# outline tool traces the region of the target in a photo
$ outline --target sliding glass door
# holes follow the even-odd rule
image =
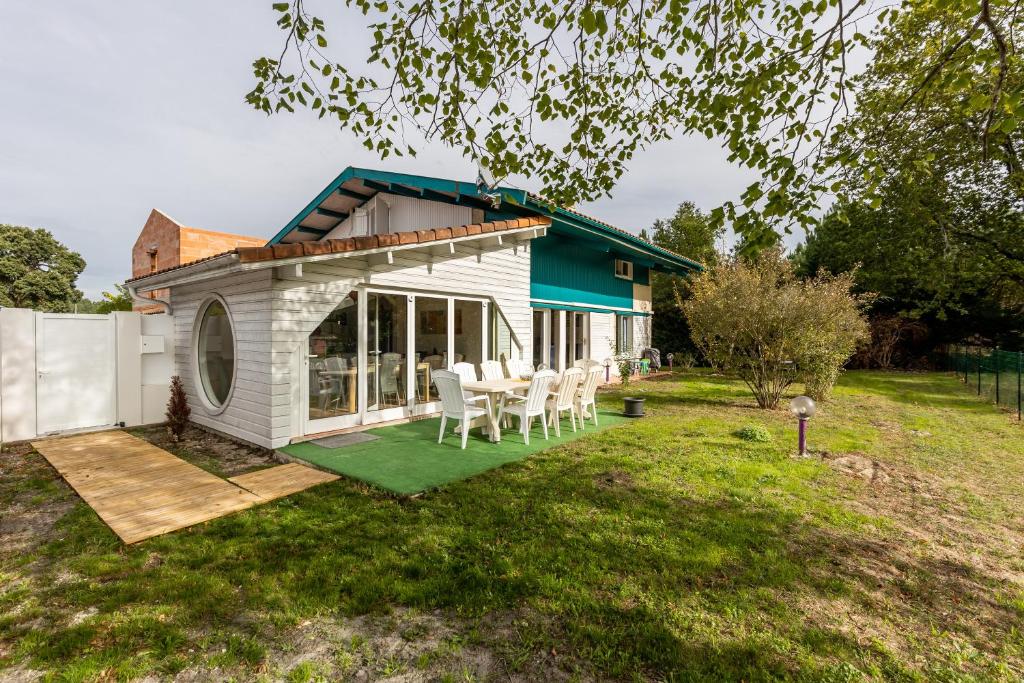
[[[306,352],[307,388],[306,392],[307,418],[309,422],[321,425],[317,431],[341,428],[357,424],[359,415],[358,384],[359,309],[358,304],[359,293],[353,290],[339,302],[334,309],[309,335]]]
[[[439,369],[451,369],[456,362],[469,362],[478,370],[488,351],[489,324],[488,305],[484,300],[454,296],[424,296],[407,292],[367,289],[351,291],[310,335],[307,346],[308,395],[305,433],[309,434],[435,412],[440,409],[440,402],[431,374]]]

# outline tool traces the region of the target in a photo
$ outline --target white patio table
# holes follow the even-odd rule
[[[487,424],[489,440],[495,444],[501,441],[501,431],[497,419],[497,413],[499,402],[506,392],[527,389],[530,385],[530,380],[510,379],[495,379],[469,382],[465,382],[461,385],[464,390],[479,394],[487,394],[490,398],[490,410],[487,416]]]

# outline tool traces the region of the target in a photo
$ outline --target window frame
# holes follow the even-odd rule
[[[614,261],[614,274],[616,278],[632,281],[634,278],[634,271],[633,262],[623,259],[616,258]],[[620,264],[625,265],[624,272],[620,272]]]
[[[225,299],[220,294],[214,293],[205,298],[198,309],[193,325],[191,344],[191,351],[193,374],[193,384],[195,388],[195,392],[208,415],[219,415],[225,411],[230,403],[237,385],[238,363],[238,342],[235,323],[230,309]],[[223,401],[218,406],[209,396],[203,379],[202,368],[199,357],[199,344],[203,321],[210,306],[218,302],[225,312],[232,340],[232,358],[231,379],[229,389]]]
[[[616,336],[616,355],[627,353],[633,354],[633,340],[634,335],[633,322],[633,316],[629,316],[620,314],[615,314]],[[624,335],[624,327],[628,327],[628,335]]]

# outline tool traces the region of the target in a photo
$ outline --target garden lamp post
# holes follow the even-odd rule
[[[606,383],[610,383],[610,368],[612,364],[612,361],[609,357],[603,360],[603,365],[605,369],[606,378],[605,379]]]
[[[801,395],[794,398],[790,404],[790,410],[799,419],[799,456],[806,456],[806,423],[816,413],[816,404],[810,397]]]
[[[673,365],[674,354],[669,352],[666,356],[670,369],[671,372]]]

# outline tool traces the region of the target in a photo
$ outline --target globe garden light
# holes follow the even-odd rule
[[[673,353],[669,353],[665,356],[668,362],[670,370],[673,368],[673,363],[674,355]]]
[[[806,457],[806,422],[816,413],[816,404],[810,397],[801,395],[794,398],[790,403],[790,410],[799,419],[799,454]]]
[[[603,362],[603,366],[605,367],[606,375],[605,381],[608,383],[610,382],[610,368],[612,365],[612,358],[606,358]]]

